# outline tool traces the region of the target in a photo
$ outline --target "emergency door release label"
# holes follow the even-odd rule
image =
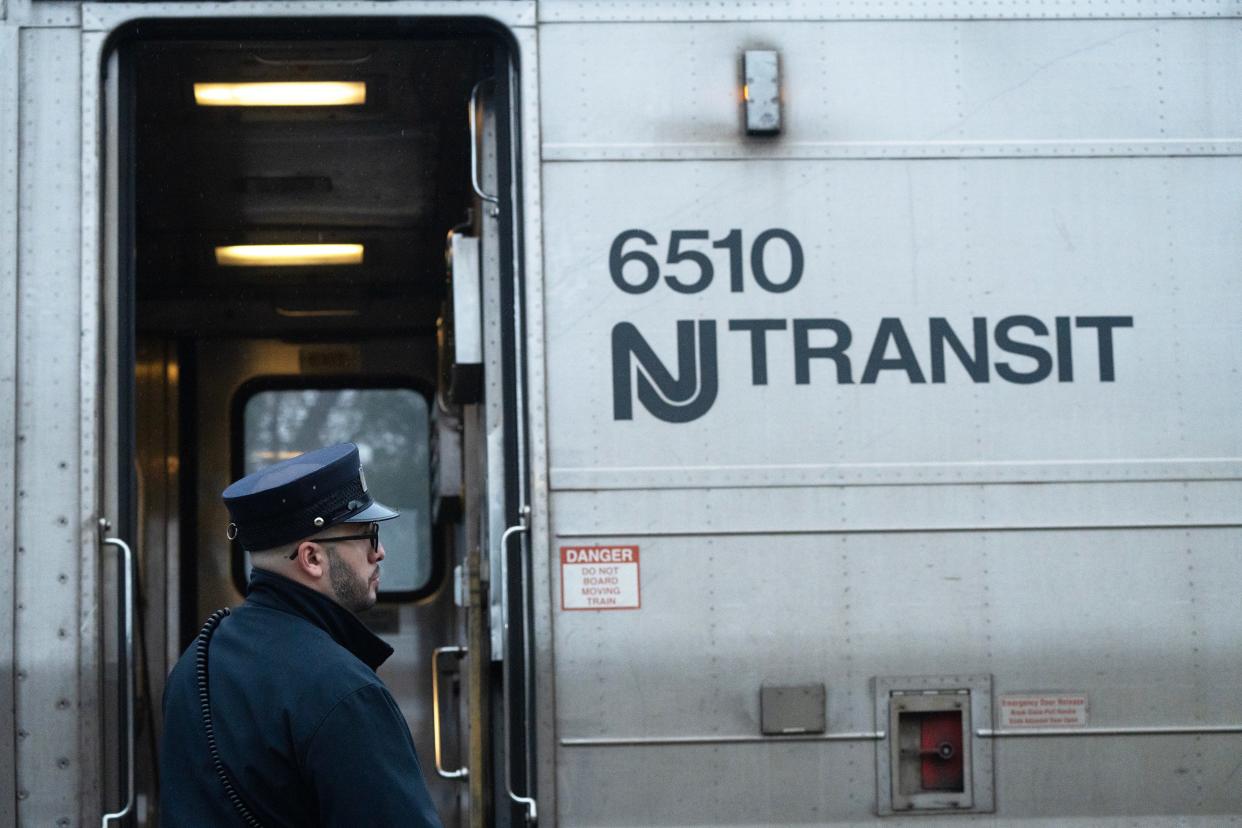
[[[637,546],[595,546],[591,547],[561,547],[562,610],[614,610],[640,609],[639,550]]]
[[[1088,722],[1088,701],[1085,693],[1040,693],[1026,694],[1002,695],[999,700],[1001,728],[1080,727],[1085,727]]]

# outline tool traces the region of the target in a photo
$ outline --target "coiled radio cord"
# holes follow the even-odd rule
[[[208,650],[211,639],[217,627],[230,612],[229,608],[223,608],[216,611],[209,617],[196,638],[196,647],[195,670],[200,708],[209,751],[217,775],[226,793],[227,797],[245,824],[251,828],[262,828],[262,824],[249,809],[234,786],[230,777],[219,755],[210,708],[208,681]]]

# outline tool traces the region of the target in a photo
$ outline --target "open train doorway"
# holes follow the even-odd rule
[[[490,708],[499,708],[486,646],[487,602],[464,599],[471,587],[488,581],[477,551],[517,512],[521,439],[514,412],[517,369],[517,281],[513,201],[511,47],[504,33],[475,21],[322,20],[142,21],[117,34],[111,55],[108,146],[113,192],[111,277],[107,285],[112,408],[105,436],[111,468],[105,483],[118,534],[132,539],[136,561],[136,680],[114,662],[105,675],[106,700],[116,715],[104,732],[107,802],[124,796],[130,761],[124,748],[128,695],[133,693],[135,825],[155,824],[159,814],[158,743],[163,678],[212,610],[241,603],[249,569],[247,552],[228,539],[220,492],[229,482],[269,462],[346,439],[358,443],[372,491],[404,513],[384,535],[388,552],[379,604],[362,619],[396,651],[379,672],[408,719],[432,796],[446,825],[490,822],[495,745],[488,740]],[[470,365],[455,355],[456,328],[476,331],[479,347]],[[439,699],[433,698],[433,652],[456,645],[470,657],[440,660]],[[105,609],[122,619],[121,589],[106,585]]]

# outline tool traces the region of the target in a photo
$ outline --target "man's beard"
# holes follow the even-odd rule
[[[376,602],[370,593],[369,580],[358,577],[339,555],[333,547],[329,546],[327,550],[330,566],[330,583],[335,599],[340,605],[354,613],[359,613],[371,608]]]

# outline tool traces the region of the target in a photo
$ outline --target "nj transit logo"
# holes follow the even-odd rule
[[[699,320],[697,327],[692,320],[677,321],[678,343],[678,375],[674,378],[633,324],[625,322],[617,324],[612,330],[614,419],[628,420],[633,418],[632,400],[634,383],[637,387],[637,398],[650,413],[665,422],[680,423],[692,421],[704,415],[714,403],[718,388],[716,337],[715,322]],[[637,373],[632,369],[631,358],[638,368]]]
[[[976,316],[955,328],[946,317],[931,317],[911,328],[898,317],[882,317],[868,343],[856,348],[854,330],[845,320],[833,318],[752,318],[728,320],[727,330],[748,338],[752,386],[768,385],[770,339],[791,338],[793,369],[795,385],[832,381],[840,385],[873,385],[888,371],[911,384],[946,383],[950,375],[981,385],[997,380],[1026,386],[1051,379],[1065,384],[1076,380],[1075,349],[1094,338],[1095,363],[1078,380],[1115,382],[1115,331],[1133,327],[1133,316],[1055,316],[1049,323],[1037,316],[1017,314],[993,320]],[[613,326],[611,339],[614,420],[633,420],[635,398],[652,416],[669,423],[688,423],[705,415],[715,403],[719,387],[716,320],[677,320],[676,372],[657,354],[635,324],[623,321]],[[797,284],[802,274],[801,247],[788,231],[767,231],[758,237],[751,257],[758,287],[771,293],[785,292]],[[623,244],[634,239],[655,244],[654,235],[628,230],[614,241],[611,259],[613,282],[627,293],[645,293],[660,284],[660,269],[653,255],[642,250],[620,251]],[[713,272],[710,259],[702,251],[680,250],[680,240],[708,238],[707,231],[674,231],[671,237],[668,262],[694,261],[700,274],[693,283],[676,276],[664,276],[664,282],[677,293],[698,292],[710,284]],[[783,281],[773,281],[767,274],[760,242],[776,238],[789,245],[789,273]],[[643,265],[647,277],[637,284],[625,280],[624,265],[636,261]],[[744,292],[743,280],[738,274],[740,255],[731,255],[731,292]],[[733,231],[712,246],[741,249],[740,231]],[[910,337],[910,329],[925,346],[916,349]]]

